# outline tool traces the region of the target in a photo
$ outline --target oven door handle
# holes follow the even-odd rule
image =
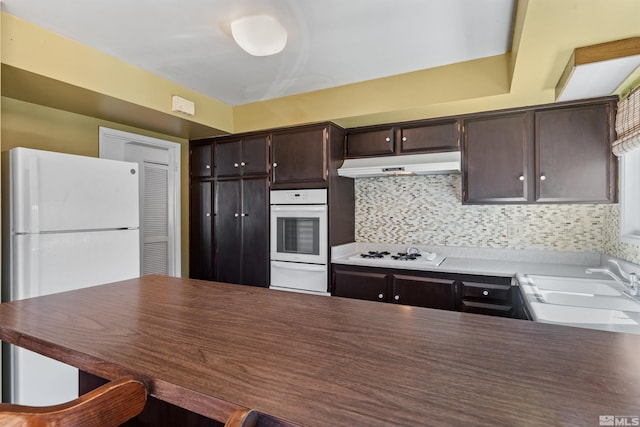
[[[278,268],[293,270],[301,271],[316,272],[322,272],[326,271],[326,266],[318,266],[306,264],[296,263],[287,263],[272,261],[272,266]]]
[[[271,209],[272,211],[276,211],[289,212],[293,211],[308,212],[319,212],[326,211],[326,206],[273,206],[272,204]]]

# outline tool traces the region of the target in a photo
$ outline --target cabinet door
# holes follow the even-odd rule
[[[268,203],[268,180],[263,178],[256,179],[242,179],[242,210],[241,214],[242,232],[242,284],[257,286],[268,287],[269,283],[269,226]]]
[[[265,135],[242,139],[241,169],[243,176],[256,175],[265,175],[268,173],[269,151],[269,145],[268,136]]]
[[[213,181],[192,181],[190,195],[190,235],[189,244],[190,248],[189,263],[189,271],[190,277],[195,279],[210,280],[214,280],[213,236],[213,231],[212,227],[213,223]]]
[[[459,131],[457,119],[449,121],[442,122],[416,127],[401,128],[398,130],[400,145],[400,154],[408,154],[433,152],[454,151],[459,150]]]
[[[395,149],[393,132],[391,127],[386,129],[349,133],[346,138],[346,157],[361,157],[387,155],[394,154]]]
[[[465,120],[463,130],[463,203],[519,203],[526,202],[533,198],[534,184],[532,179],[534,159],[532,137],[533,128],[531,112],[494,116],[486,116]]]
[[[535,178],[537,182],[536,200],[542,202],[606,202],[611,200],[613,192],[612,171],[613,165],[610,143],[609,106],[600,105],[537,112],[535,121],[537,164]]]
[[[313,188],[326,187],[328,175],[328,130],[324,127],[315,127],[317,128],[299,129],[272,133],[272,180],[273,188]]]
[[[416,306],[449,310],[454,310],[456,306],[456,289],[454,280],[423,277],[401,274],[394,274],[392,280],[392,288],[393,290],[392,299],[394,303]]]
[[[338,266],[334,266],[333,285],[333,295],[343,297],[374,301],[386,301],[388,296],[388,274],[382,272],[368,271],[356,271],[342,268]]]
[[[216,143],[214,147],[215,177],[227,177],[240,176],[241,172],[241,140],[233,140],[231,141],[221,141]]]
[[[190,144],[190,172],[192,177],[211,177],[213,172],[212,144]]]
[[[215,256],[216,272],[215,279],[222,282],[237,283],[241,282],[241,199],[241,180],[218,180],[215,185]]]

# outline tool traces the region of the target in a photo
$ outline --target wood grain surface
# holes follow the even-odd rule
[[[143,381],[153,396],[222,422],[242,406],[305,426],[450,425],[522,426],[541,425],[598,425],[600,415],[640,415],[640,336],[534,323],[519,320],[339,298],[283,292],[260,288],[158,276],[148,277],[0,305],[0,338],[68,363],[102,378],[113,379],[129,374]]]

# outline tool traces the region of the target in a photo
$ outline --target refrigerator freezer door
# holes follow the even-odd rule
[[[77,230],[112,229],[119,228],[135,228],[139,226],[138,173],[137,164],[112,160],[21,148],[15,148],[10,151],[12,213],[11,218],[11,233],[32,233]]]
[[[11,237],[11,273],[12,277],[11,300],[21,299],[60,292],[132,278],[139,276],[139,229],[29,235],[15,235]],[[30,405],[52,405],[73,399],[78,396],[78,372],[75,368],[11,345],[10,350],[10,403]]]

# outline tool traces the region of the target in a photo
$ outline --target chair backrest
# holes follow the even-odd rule
[[[238,409],[230,416],[225,424],[225,427],[256,427],[258,423],[258,414],[256,411],[249,409]]]
[[[67,403],[44,407],[37,407],[9,404],[0,404],[0,426],[42,427],[51,425],[60,426],[60,425],[90,427],[117,426],[138,415],[144,408],[147,398],[146,387],[140,382],[131,378],[124,378],[110,382]]]

